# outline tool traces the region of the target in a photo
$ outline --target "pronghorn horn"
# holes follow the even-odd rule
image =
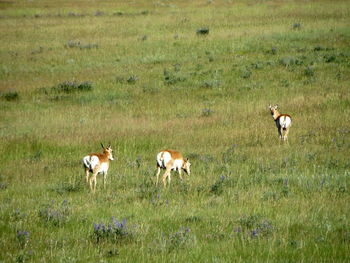
[[[101,144],[102,148],[104,149],[105,148],[102,142]]]

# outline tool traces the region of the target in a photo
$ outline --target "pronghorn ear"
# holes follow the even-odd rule
[[[279,108],[278,107],[277,103],[275,106],[275,109]]]
[[[102,148],[104,149],[105,148],[102,142],[101,144]]]
[[[269,105],[269,109],[273,108],[272,107],[270,103]]]

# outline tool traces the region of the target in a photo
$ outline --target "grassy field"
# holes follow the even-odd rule
[[[13,0],[0,3],[0,262],[349,262],[350,240],[350,10],[349,1],[265,1],[261,0],[233,1],[228,0],[202,1],[83,1]],[[174,172],[170,188],[155,187],[155,154],[166,148],[180,150],[192,163],[192,173],[182,182]],[[102,176],[98,178],[96,194],[92,194],[85,181],[81,158],[88,153],[101,151],[100,142],[112,145],[116,159],[110,166],[107,188],[103,188]],[[291,114],[293,121],[288,143],[280,143],[275,125],[268,109],[269,103],[278,104],[282,113]]]

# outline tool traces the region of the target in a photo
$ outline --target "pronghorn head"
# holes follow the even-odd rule
[[[190,163],[188,158],[187,158],[185,159],[184,160],[183,167],[182,167],[185,172],[189,175],[190,175],[190,169],[191,163]]]
[[[279,113],[277,109],[278,109],[278,105],[276,104],[275,106],[271,106],[271,105],[270,103],[269,108],[272,116],[275,120],[279,115]]]
[[[114,160],[112,152],[113,152],[112,147],[111,149],[111,145],[110,145],[106,147],[104,147],[104,146],[101,142],[101,145],[103,149],[103,153],[107,155],[109,160],[113,160],[112,161]]]

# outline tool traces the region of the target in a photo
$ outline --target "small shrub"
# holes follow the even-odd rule
[[[159,93],[159,88],[156,87],[144,86],[142,90],[144,93],[155,94]]]
[[[226,178],[226,177],[222,175],[210,188],[210,191],[209,192],[216,195],[221,195],[223,192],[224,182]]]
[[[1,174],[0,177],[0,190],[3,190],[7,188],[8,184],[9,183],[4,182],[4,178]]]
[[[158,250],[169,252],[169,253],[175,250],[177,250],[182,249],[194,244],[195,242],[195,238],[191,233],[190,228],[181,227],[178,231],[174,233],[170,233],[168,236],[164,235],[162,237],[158,244],[156,246]]]
[[[185,194],[185,195],[189,193],[189,186],[186,182],[185,180],[182,180],[180,185],[179,186],[179,192]]]
[[[289,190],[288,179],[285,179],[284,183],[281,190],[281,194],[282,196],[287,197],[289,194]]]
[[[178,72],[172,72],[165,69],[163,73],[164,77],[164,83],[167,85],[173,85],[179,82],[183,82],[187,79]]]
[[[185,220],[185,222],[192,223],[202,222],[201,221],[203,220],[198,216],[189,216],[191,217],[187,217]]]
[[[34,154],[29,157],[29,159],[31,162],[35,162],[40,161],[43,155],[43,154],[42,150],[37,150]]]
[[[206,108],[202,109],[202,111],[201,116],[204,117],[209,117],[210,116],[215,112],[209,108]]]
[[[263,69],[264,67],[264,63],[259,61],[256,62],[251,64],[251,68],[254,69]]]
[[[136,191],[137,194],[140,199],[148,199],[152,198],[157,195],[157,187],[156,189],[155,184],[152,180],[150,175],[146,175],[148,176],[144,176],[143,179],[138,188]],[[160,195],[158,195],[158,200],[160,197]]]
[[[289,81],[285,79],[283,81],[282,79],[280,83],[282,87],[288,88],[290,85]]]
[[[125,14],[121,11],[117,11],[112,14],[115,16],[121,16]]]
[[[91,49],[95,48],[96,49],[98,48],[98,44],[93,43],[83,44],[79,41],[68,41],[65,45],[66,48],[72,48],[87,49]]]
[[[189,242],[190,238],[190,229],[188,228],[181,228],[178,232],[169,234],[168,243],[168,249],[171,250],[172,250],[184,247],[187,242]]]
[[[308,66],[309,67],[306,67],[304,71],[304,75],[307,77],[313,77],[314,75],[314,69]]]
[[[44,48],[40,46],[38,49],[36,49],[32,50],[31,54],[34,55],[35,54],[39,54],[43,52],[44,50]]]
[[[246,84],[239,88],[240,91],[252,91],[261,89],[264,87],[260,84],[262,83],[249,83],[247,84]]]
[[[110,258],[112,257],[119,256],[119,250],[117,248],[113,247],[113,248],[108,249],[106,253],[106,256]]]
[[[238,222],[240,226],[239,228],[240,232],[252,238],[261,237],[266,237],[270,235],[273,231],[274,229],[270,221],[269,221],[265,219],[261,219],[261,217],[255,214],[248,216],[244,216],[239,219]]]
[[[273,192],[264,192],[261,199],[264,201],[268,201],[272,200],[275,201],[279,199],[279,195],[277,193]]]
[[[132,76],[129,76],[127,80],[126,80],[128,84],[135,84],[138,79],[138,77],[134,75],[130,75]]]
[[[66,193],[78,192],[82,190],[83,188],[82,184],[80,182],[82,181],[80,180],[81,181],[71,182],[63,182],[58,185],[51,190],[53,190],[59,194],[62,195]]]
[[[325,55],[324,58],[325,62],[328,63],[335,62],[336,60],[336,55],[332,55],[334,54],[330,55]]]
[[[202,85],[201,86],[201,87],[206,88],[211,88],[220,87],[221,83],[219,80],[215,79],[210,79],[212,80],[208,80],[204,81]]]
[[[0,183],[0,190],[3,190],[7,188],[8,184],[9,183],[1,182]]]
[[[103,16],[106,14],[102,11],[96,11],[94,15],[97,16]]]
[[[117,76],[115,80],[117,84],[118,83],[124,83],[125,82],[125,78],[121,76]]]
[[[200,161],[205,164],[208,165],[214,161],[214,157],[212,155],[206,154],[191,153],[187,155],[190,160],[196,160]]]
[[[145,10],[140,13],[142,15],[147,15],[151,13],[147,10]]]
[[[226,164],[232,163],[235,160],[236,156],[236,152],[237,144],[232,144],[227,150],[222,153],[222,161]]]
[[[94,43],[90,43],[82,45],[78,48],[83,49],[97,49],[99,47],[98,44]]]
[[[24,219],[28,216],[27,215],[26,213],[23,213],[19,210],[21,209],[16,209],[11,215],[11,219],[14,221],[19,221]]]
[[[300,30],[301,28],[301,24],[299,23],[294,23],[292,26],[293,29],[296,30]]]
[[[161,196],[161,194],[156,192],[155,191],[151,199],[151,204],[154,206],[160,206],[165,205],[166,207],[169,203],[170,202],[166,199],[162,199]]]
[[[60,83],[52,88],[53,91],[59,93],[70,93],[84,91],[91,91],[93,88],[92,83],[87,81],[79,83],[74,81],[65,81],[61,83]]]
[[[271,49],[266,51],[267,55],[268,54],[276,55],[278,50],[276,47],[272,47]]]
[[[59,205],[55,205],[53,201],[52,204],[50,204],[44,205],[39,211],[39,217],[45,222],[51,224],[55,226],[60,226],[64,224],[67,220],[68,216],[70,213],[67,200],[65,200]]]
[[[0,94],[0,98],[1,98],[7,101],[15,101],[19,99],[19,93],[16,91],[10,91]]]
[[[128,228],[126,219],[123,219],[123,221],[119,221],[114,218],[116,217],[112,217],[112,222],[107,225],[108,224],[102,223],[94,223],[94,230],[93,235],[96,240],[97,244],[98,243],[103,240],[105,240],[113,242],[119,242],[127,240],[129,240],[132,238],[132,234]]]
[[[66,48],[71,48],[80,47],[80,42],[78,41],[68,41],[65,45]]]
[[[26,247],[29,241],[29,232],[25,231],[17,231],[17,233],[16,238],[19,244],[19,245],[22,249]]]
[[[17,256],[16,254],[16,262],[18,263],[31,262],[33,258],[34,252],[33,254],[33,250],[21,250]]]
[[[201,28],[197,29],[196,34],[199,35],[208,35],[209,33],[209,28],[207,27],[203,27],[205,28]]]
[[[250,78],[252,74],[252,72],[248,69],[244,69],[246,70],[242,70],[241,74],[241,78],[246,79]]]
[[[289,67],[296,65],[302,65],[304,63],[303,60],[297,58],[291,57],[286,57],[281,59],[280,58],[279,63],[282,65],[288,68]]]
[[[148,38],[148,36],[146,35],[144,35],[138,39],[141,41],[146,41]]]
[[[81,14],[71,11],[67,13],[67,16],[70,17],[82,17],[87,16],[85,14]],[[60,16],[62,15],[58,14],[59,17],[62,17]]]
[[[321,51],[325,50],[325,48],[321,46],[316,46],[315,48],[314,46],[314,51]]]

